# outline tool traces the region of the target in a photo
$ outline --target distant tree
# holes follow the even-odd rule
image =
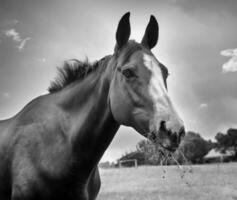
[[[227,151],[233,154],[234,158],[237,159],[237,129],[229,128],[231,129],[228,129],[226,134],[220,133],[219,131],[215,137],[215,138],[217,142],[216,149],[223,153],[226,153]]]
[[[197,133],[189,131],[183,139],[178,149],[174,154],[174,156],[179,163],[191,162],[192,163],[198,163],[202,162],[204,156],[213,148],[213,144],[210,140],[208,141],[201,137],[201,135]]]
[[[152,142],[148,140],[141,140],[137,145],[137,151],[143,153],[145,161],[144,159],[145,164],[152,165],[158,165],[160,164],[162,159],[163,159],[163,155],[161,153],[161,147],[159,145],[155,144]]]

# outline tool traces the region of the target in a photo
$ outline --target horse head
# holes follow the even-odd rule
[[[141,43],[138,43],[132,40],[129,40],[130,34],[130,24],[129,19],[130,13],[126,13],[119,22],[116,34],[116,43],[114,55],[116,60],[114,66],[114,71],[111,82],[109,98],[111,111],[114,118],[119,124],[132,127],[141,134],[146,137],[155,141],[164,148],[172,151],[176,150],[185,131],[183,122],[176,111],[168,94],[167,89],[167,85],[168,69],[161,63],[160,63],[151,50],[157,43],[159,34],[159,27],[155,17],[151,16]]]

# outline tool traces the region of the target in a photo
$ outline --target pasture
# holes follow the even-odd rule
[[[197,165],[188,166],[183,166],[179,169],[178,166],[143,166],[136,168],[106,169],[100,169],[102,184],[98,199],[99,200],[175,200],[231,200],[237,200],[237,163],[229,163],[227,164]]]

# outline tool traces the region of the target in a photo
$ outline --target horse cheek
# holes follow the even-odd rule
[[[114,86],[110,93],[110,108],[113,116],[116,121],[121,125],[130,125],[129,122],[130,120],[129,119],[131,114],[130,110],[131,108],[131,104],[129,100],[126,96],[124,92],[124,88],[119,84],[115,82],[114,81],[113,86]]]

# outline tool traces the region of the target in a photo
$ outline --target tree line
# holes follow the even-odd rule
[[[228,161],[237,161],[237,129],[231,128],[224,133],[220,133],[222,132],[217,133],[215,137],[215,141],[206,140],[198,133],[191,131],[187,132],[185,136],[181,142],[179,148],[172,154],[167,151],[164,151],[160,146],[153,143],[147,140],[143,140],[138,143],[135,150],[131,152],[126,153],[119,158],[117,162],[132,159],[136,159],[139,165],[160,165],[183,164],[191,163],[193,164],[200,163],[204,163],[205,161],[204,157],[213,149],[217,152],[219,152],[224,155],[228,153]],[[128,162],[123,164],[128,166],[132,164]]]

